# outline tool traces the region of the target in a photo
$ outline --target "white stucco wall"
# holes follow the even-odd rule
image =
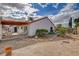
[[[24,28],[20,28],[24,26],[12,26],[10,27],[9,28],[10,32],[14,32],[14,27],[17,27],[17,33],[23,33],[24,32]]]
[[[2,24],[0,24],[0,40],[2,40]]]
[[[48,29],[46,30],[50,31],[50,27],[53,27],[54,28],[52,23],[47,19],[49,18],[45,19],[32,23],[28,26],[28,36],[34,36],[36,32],[37,29]]]
[[[7,36],[7,35],[19,35],[19,34],[27,34],[27,30],[24,30],[24,29],[26,26],[18,26],[18,25],[4,25],[4,27],[2,29],[0,28],[0,32],[2,30],[2,34]],[[15,32],[14,27],[17,27],[17,32]],[[1,37],[1,34],[0,34],[0,37]],[[22,28],[21,27],[22,27]],[[1,32],[0,33],[1,33]]]
[[[12,27],[9,27],[9,31],[13,33],[14,31],[14,26],[10,26]]]
[[[22,29],[20,25],[17,30],[18,30],[18,33],[22,33],[23,31],[23,27]]]

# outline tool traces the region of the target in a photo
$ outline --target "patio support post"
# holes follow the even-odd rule
[[[2,40],[2,25],[0,20],[0,40]]]

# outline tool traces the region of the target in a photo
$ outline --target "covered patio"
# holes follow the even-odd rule
[[[29,22],[26,21],[19,21],[19,20],[0,20],[0,40],[3,40],[4,38],[7,38],[10,37],[11,38],[11,37],[14,37],[15,35],[19,35],[23,33],[26,33],[27,30],[24,28],[27,27],[29,25]],[[4,31],[4,26],[6,30]],[[12,27],[12,28],[9,28]],[[19,34],[19,33],[21,33]],[[5,26],[6,26],[6,27]],[[13,31],[12,31],[13,30]]]

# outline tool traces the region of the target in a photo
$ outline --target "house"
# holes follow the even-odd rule
[[[54,30],[55,28],[55,27],[52,21],[47,17],[43,17],[36,19],[33,21],[32,22],[24,21],[10,20],[1,20],[0,23],[0,38],[1,40],[2,36],[9,35],[15,35],[13,34],[17,33],[17,35],[22,34],[24,34],[28,36],[34,36],[36,32],[37,29],[47,29],[49,33],[51,31],[49,30]],[[6,34],[7,33],[9,34]]]
[[[28,26],[28,36],[34,36],[36,32],[37,29],[44,29],[48,30],[49,33],[51,29],[54,30],[55,28],[55,27],[52,21],[47,17],[42,17],[37,19],[36,20],[31,22]]]

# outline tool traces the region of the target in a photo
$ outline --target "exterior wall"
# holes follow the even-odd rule
[[[4,25],[3,29],[2,27],[3,31],[2,30],[4,36],[5,35],[10,35],[8,34],[12,35],[14,32],[15,34],[14,27],[17,27],[17,32],[15,33],[20,34],[25,34],[26,32],[25,31],[27,30],[24,30],[24,26],[19,26],[13,25],[15,26],[10,25],[12,26],[8,25]],[[22,27],[22,28],[21,29],[21,27]]]
[[[27,31],[23,28],[25,28],[25,26],[18,26],[18,33],[21,34],[25,33]]]
[[[48,29],[46,30],[50,31],[50,27],[53,27],[54,28],[52,23],[47,19],[49,18],[45,19],[32,23],[28,26],[28,36],[34,36],[36,32],[37,29]]]
[[[16,26],[4,25],[3,26],[3,33],[11,32],[12,34],[14,31],[14,27]]]
[[[9,30],[12,34],[14,31],[14,26],[10,26],[12,27],[9,27]]]
[[[20,34],[24,33],[24,26],[13,26],[8,29],[13,33],[14,33],[14,27],[17,27],[17,32],[16,33]]]
[[[2,24],[0,24],[0,40],[2,40]]]
[[[17,29],[19,34],[23,32],[23,30],[20,25]]]

